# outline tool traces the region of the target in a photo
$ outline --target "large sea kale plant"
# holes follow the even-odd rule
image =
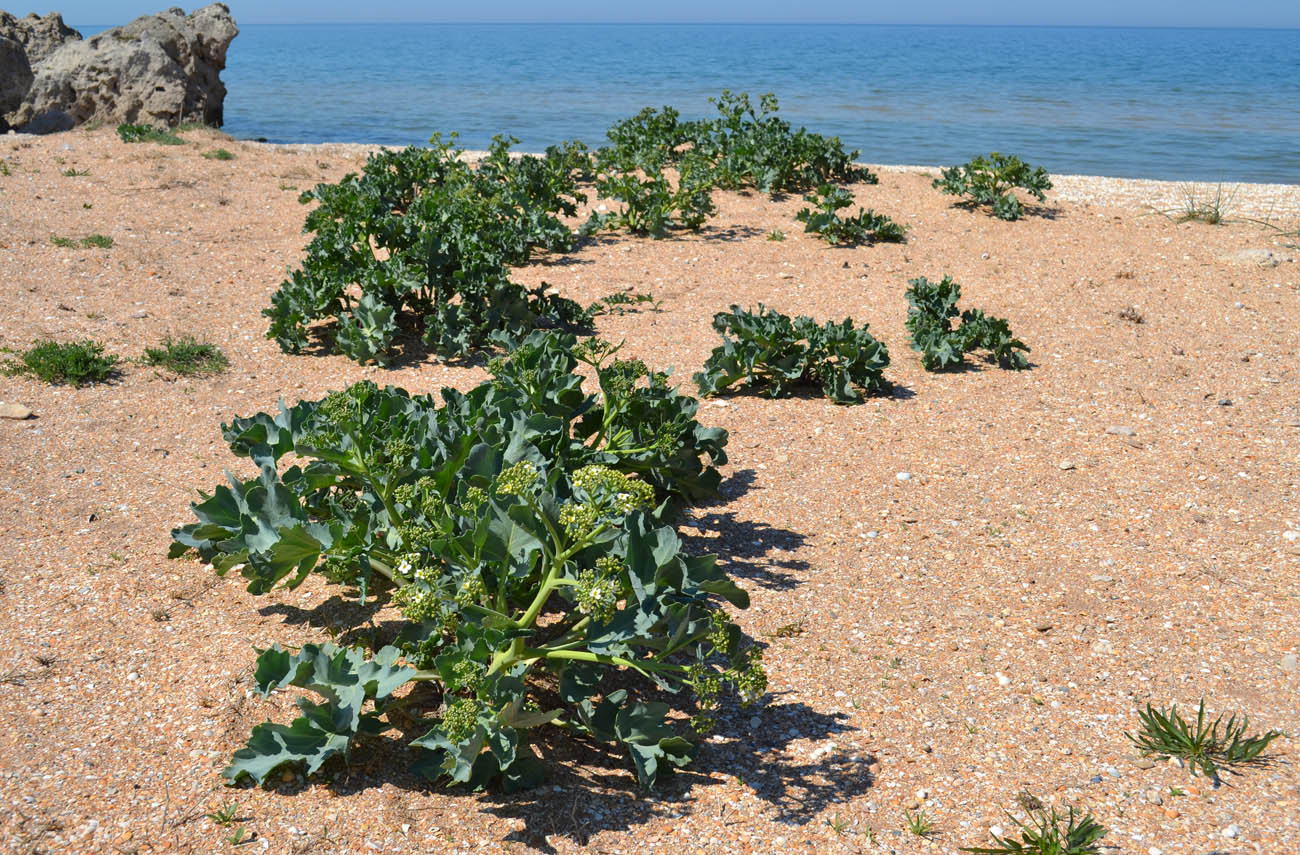
[[[231,782],[269,780],[287,767],[314,773],[333,756],[346,756],[359,738],[409,724],[422,708],[438,710],[415,741],[418,770],[432,779],[510,789],[536,784],[544,769],[530,742],[539,728],[552,728],[623,746],[643,786],[689,760],[729,689],[751,702],[766,689],[759,648],[747,643],[723,605],[744,608],[749,600],[711,557],[687,554],[670,521],[672,504],[716,491],[727,433],[698,424],[695,401],[670,389],[665,378],[596,339],[580,345],[568,334],[534,332],[490,365],[493,379],[465,393],[444,389],[443,402],[361,382],[327,397],[236,420],[222,428],[231,449],[259,466],[259,476],[218,487],[194,506],[198,522],[173,530],[173,557],[196,554],[222,574],[238,569],[254,595],[298,586],[314,572],[366,599],[380,595],[404,617],[403,629],[365,645],[307,644],[295,650],[274,646],[259,653],[254,680],[262,696],[290,686],[313,691],[320,699],[299,698],[300,716],[288,724],[261,723],[224,773]],[[577,371],[579,358],[592,366],[600,391],[587,392]]]

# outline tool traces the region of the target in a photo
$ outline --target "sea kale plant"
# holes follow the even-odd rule
[[[618,122],[606,132],[610,145],[595,152],[597,196],[622,203],[616,211],[595,213],[582,229],[586,234],[617,227],[658,238],[666,236],[671,228],[699,229],[716,210],[710,196],[713,189],[740,190],[752,188],[775,195],[806,190],[830,182],[877,182],[877,176],[853,163],[859,152],[846,152],[840,140],[795,128],[777,116],[778,102],[773,94],[762,95],[756,108],[746,94],[724,91],[714,102],[719,115],[716,119],[684,121],[674,107],[646,108],[633,117]]]
[[[882,374],[889,363],[888,348],[869,333],[866,326],[855,328],[852,319],[820,325],[808,316],[789,317],[759,305],[757,314],[733,305],[730,311],[715,314],[713,326],[723,337],[723,344],[714,350],[694,379],[702,395],[715,396],[743,379],[772,397],[783,397],[799,386],[820,386],[823,394],[837,404],[861,404],[866,394],[887,393],[892,387]]]
[[[466,162],[452,144],[435,137],[430,146],[372,154],[360,175],[351,174],[334,184],[321,184],[300,199],[318,204],[306,217],[305,231],[314,233],[300,269],[292,272],[263,313],[271,320],[269,334],[285,352],[299,352],[308,345],[308,325],[318,320],[337,319],[332,346],[358,362],[388,360],[403,329],[421,336],[428,347],[442,356],[458,356],[485,344],[494,331],[524,334],[538,326],[585,326],[590,320],[576,303],[547,294],[544,286],[532,290],[509,279],[509,268],[526,264],[536,251],[568,251],[574,237],[557,215],[572,215],[585,197],[577,191],[577,177],[587,154],[578,146],[551,147],[543,157],[511,157],[509,149],[514,140],[496,137],[486,158],[475,167]]]
[[[959,284],[946,275],[939,283],[933,283],[923,277],[910,280],[906,295],[909,305],[906,326],[911,336],[911,347],[920,353],[923,367],[930,372],[954,367],[962,363],[965,353],[981,348],[989,350],[992,358],[1003,368],[1024,369],[1029,367],[1028,346],[1012,336],[1007,320],[986,315],[980,310],[958,311],[957,303],[961,296]],[[959,317],[961,325],[954,327],[952,322]]]
[[[992,152],[988,157],[978,156],[966,164],[943,169],[940,178],[933,180],[933,186],[950,195],[967,196],[971,205],[991,205],[994,216],[1004,220],[1015,221],[1023,215],[1023,207],[1013,188],[1022,188],[1039,201],[1045,200],[1045,191],[1053,187],[1044,167],[1030,167],[1018,157]]]
[[[492,379],[464,394],[446,388],[441,407],[431,398],[362,382],[320,399],[237,420],[222,428],[230,449],[261,467],[259,476],[220,487],[193,506],[198,522],[173,530],[172,557],[195,553],[222,574],[238,569],[254,595],[298,586],[313,572],[352,590],[360,600],[379,595],[405,619],[401,629],[365,643],[329,643],[260,650],[253,679],[260,695],[295,686],[321,696],[298,699],[301,715],[289,724],[259,724],[223,774],[228,780],[266,782],[290,767],[313,773],[369,735],[416,726],[416,769],[433,780],[516,789],[539,782],[544,770],[533,744],[539,729],[548,728],[622,746],[643,785],[689,761],[729,690],[750,702],[766,691],[760,649],[746,641],[724,607],[746,608],[748,599],[710,556],[689,555],[670,522],[673,502],[715,492],[727,434],[695,421],[696,401],[669,388],[665,378],[596,339],[580,345],[568,334],[534,332],[491,363]],[[584,391],[579,358],[594,369],[600,392]]]
[[[859,208],[858,215],[850,217],[840,217],[839,211],[853,205],[853,194],[845,188],[824,184],[818,187],[816,193],[805,196],[805,201],[813,203],[815,208],[803,208],[796,215],[796,219],[805,224],[805,232],[818,234],[831,245],[853,245],[871,241],[900,242],[904,240],[906,227],[895,222],[886,216]]]

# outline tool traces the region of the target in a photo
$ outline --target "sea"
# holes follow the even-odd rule
[[[689,119],[713,115],[709,99],[724,91],[776,94],[782,118],[816,132],[837,136],[869,163],[948,165],[991,151],[1013,153],[1052,172],[1193,181],[1300,183],[1300,30],[833,25],[387,24],[246,25],[230,47],[226,71],[225,130],[236,137],[290,143],[345,141],[401,146],[426,144],[432,134],[456,132],[462,147],[483,149],[497,133],[516,137],[519,150],[536,151],[571,138],[599,146],[610,124],[647,106],[671,105]],[[84,27],[85,36],[104,27]]]

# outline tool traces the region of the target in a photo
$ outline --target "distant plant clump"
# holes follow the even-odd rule
[[[859,208],[858,215],[851,217],[840,217],[839,210],[852,206],[853,196],[847,189],[830,185],[820,185],[815,195],[804,196],[805,200],[815,204],[815,208],[803,208],[796,215],[796,219],[805,224],[805,232],[817,234],[832,245],[851,245],[872,241],[900,242],[904,240],[906,228],[883,215]]]
[[[125,143],[134,143],[149,142],[167,145],[181,145],[185,142],[173,132],[166,129],[144,124],[123,123],[116,128],[119,138]]]
[[[716,313],[712,325],[723,337],[723,344],[715,349],[694,379],[703,396],[717,395],[743,379],[772,397],[783,397],[799,386],[820,387],[826,397],[839,404],[861,404],[865,394],[887,393],[892,387],[882,374],[889,363],[888,349],[868,332],[865,326],[855,329],[852,319],[820,325],[809,316],[789,317],[759,305],[757,314],[732,305],[730,312]]]
[[[118,357],[104,354],[104,345],[91,340],[63,343],[41,339],[15,359],[9,359],[3,367],[4,373],[11,376],[22,374],[31,375],[44,382],[54,384],[67,384],[79,387],[109,381],[117,372]]]
[[[142,360],[147,365],[164,369],[178,376],[192,376],[221,373],[229,366],[229,360],[217,345],[198,341],[191,336],[184,336],[177,340],[167,337],[158,347],[146,347]]]
[[[943,169],[940,178],[933,180],[933,186],[947,194],[968,197],[971,205],[991,205],[994,216],[1004,220],[1013,221],[1021,218],[1024,209],[1013,188],[1022,188],[1039,201],[1045,200],[1045,191],[1053,187],[1044,167],[1030,167],[1018,157],[992,152],[988,157],[978,156],[964,165]]]
[[[946,275],[939,283],[933,283],[923,277],[910,280],[906,295],[909,305],[906,326],[911,336],[911,347],[920,353],[923,367],[930,372],[954,367],[962,363],[965,353],[981,348],[989,350],[993,359],[1003,368],[1018,369],[1028,368],[1027,345],[1012,336],[1007,320],[986,315],[979,309],[959,311],[956,305],[961,295],[960,286]],[[952,322],[959,317],[961,325],[954,327]]]
[[[51,236],[51,243],[55,246],[62,248],[95,248],[108,249],[114,245],[114,239],[110,236],[99,234],[92,234],[80,239],[76,239],[63,236]]]
[[[592,324],[592,312],[541,287],[529,288],[511,281],[510,269],[527,264],[539,252],[569,252],[577,236],[559,217],[573,217],[587,198],[578,185],[591,183],[600,197],[616,203],[613,210],[596,209],[578,231],[581,236],[616,228],[659,238],[676,229],[698,230],[715,211],[712,190],[753,187],[774,194],[816,187],[831,181],[876,181],[874,174],[852,163],[858,152],[846,152],[838,139],[794,128],[776,116],[776,98],[765,94],[756,108],[746,95],[725,92],[716,100],[718,119],[682,122],[676,110],[648,108],[608,130],[610,145],[593,152],[579,141],[549,148],[543,156],[512,156],[510,138],[496,137],[485,158],[471,166],[452,145],[435,135],[429,148],[374,154],[361,172],[303,194],[300,201],[318,205],[307,217],[304,230],[314,234],[303,262],[272,298],[269,334],[287,352],[300,352],[309,345],[309,326],[318,321],[334,321],[325,333],[327,346],[358,361],[385,363],[417,336],[436,356],[452,357],[541,328],[587,329]]]
[[[219,148],[202,153],[202,156],[207,159],[226,161],[235,159],[236,155],[228,150],[223,148]]]

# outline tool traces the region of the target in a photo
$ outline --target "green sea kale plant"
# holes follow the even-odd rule
[[[906,326],[911,336],[911,348],[920,352],[923,366],[928,371],[944,370],[961,364],[965,353],[981,348],[989,350],[992,358],[1003,368],[1024,369],[1029,367],[1028,346],[1013,336],[1006,320],[985,315],[981,310],[958,311],[957,303],[961,295],[959,284],[946,275],[939,283],[933,283],[923,277],[910,280],[906,295],[909,305]],[[952,322],[959,317],[961,325],[954,327]]]
[[[803,208],[796,215],[796,219],[805,224],[805,232],[818,234],[831,245],[851,245],[876,241],[899,242],[904,241],[906,227],[895,222],[886,216],[859,208],[858,215],[851,217],[841,217],[839,211],[853,205],[853,195],[845,188],[824,184],[818,187],[816,193],[805,196],[805,201],[813,203],[815,208]]]
[[[475,167],[461,158],[461,152],[435,135],[430,147],[378,152],[369,158],[361,175],[350,174],[335,184],[321,184],[300,199],[318,204],[306,217],[305,231],[314,233],[300,269],[292,272],[263,313],[271,320],[269,334],[285,352],[299,352],[308,345],[308,325],[318,320],[337,319],[332,346],[358,362],[387,362],[403,329],[420,336],[431,350],[443,356],[459,356],[484,345],[495,331],[524,334],[537,327],[586,326],[591,320],[577,303],[511,281],[509,271],[528,262],[535,252],[569,250],[574,236],[557,215],[572,215],[585,197],[577,191],[578,166],[585,162],[585,151],[573,146],[553,147],[542,157],[511,157],[512,139],[496,137],[487,156]]]
[[[866,326],[855,328],[852,319],[820,325],[808,316],[789,317],[760,305],[756,313],[735,306],[714,316],[713,326],[723,337],[723,344],[714,349],[702,370],[693,376],[702,396],[715,396],[743,379],[772,397],[783,397],[799,386],[820,386],[823,394],[837,404],[861,404],[866,394],[888,393],[893,387],[882,375],[889,362],[888,348],[869,333]]]
[[[221,486],[193,506],[198,522],[173,530],[172,557],[195,553],[222,574],[238,569],[255,595],[298,586],[313,572],[354,591],[359,599],[382,596],[405,620],[400,629],[365,644],[307,644],[293,651],[275,645],[259,654],[253,680],[260,695],[295,686],[318,694],[321,700],[299,699],[301,715],[289,724],[261,723],[224,773],[227,780],[266,782],[287,767],[314,773],[333,756],[347,756],[359,736],[419,727],[416,768],[431,779],[511,790],[538,783],[544,770],[532,743],[539,728],[551,728],[622,746],[643,785],[690,760],[730,688],[748,703],[766,691],[760,648],[748,643],[723,606],[746,607],[748,599],[710,556],[688,555],[670,522],[673,502],[715,492],[727,434],[694,420],[696,402],[668,388],[665,377],[594,339],[579,346],[570,335],[536,332],[491,364],[493,379],[463,394],[446,388],[441,407],[431,398],[361,382],[328,397],[233,421],[222,430],[233,451],[261,467],[258,477]],[[601,391],[588,393],[576,368],[579,357],[594,369]]]
[[[933,180],[933,186],[947,194],[968,197],[971,205],[991,205],[994,216],[1004,220],[1015,221],[1023,215],[1023,207],[1013,188],[1022,188],[1039,201],[1045,200],[1045,191],[1053,187],[1044,167],[1030,167],[1018,157],[992,152],[988,157],[978,156],[964,165],[943,169],[940,178]]]

